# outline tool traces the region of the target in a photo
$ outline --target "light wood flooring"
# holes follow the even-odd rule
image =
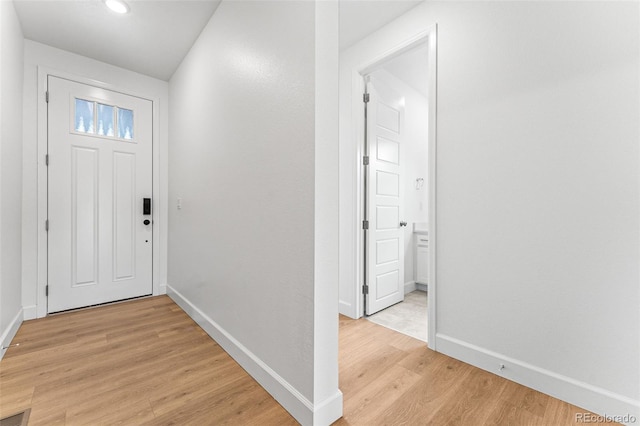
[[[339,386],[344,395],[344,417],[333,425],[380,425],[479,426],[484,425],[507,426],[553,426],[576,425],[576,414],[589,412],[569,404],[431,350],[421,341],[365,320],[354,320],[340,316]]]
[[[278,425],[296,425],[295,420],[248,375],[176,305],[166,295],[68,313],[25,322],[13,342],[21,345],[10,348],[0,363],[0,418],[31,407],[29,425]],[[340,387],[344,395],[344,416],[335,425],[575,425],[575,415],[583,410],[427,349],[425,343],[364,320],[353,320],[340,317]]]

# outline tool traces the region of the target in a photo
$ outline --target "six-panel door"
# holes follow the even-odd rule
[[[404,109],[401,97],[381,81],[371,76],[367,85],[369,96],[369,102],[367,110],[367,135],[370,159],[368,169],[368,215],[369,221],[368,240],[367,272],[369,292],[366,305],[366,314],[370,315],[382,309],[404,300],[404,243],[403,230],[400,226],[403,213],[401,173]]]

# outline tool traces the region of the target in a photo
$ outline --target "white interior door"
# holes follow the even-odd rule
[[[144,214],[143,198],[152,198],[152,103],[147,100],[55,77],[48,76],[48,151],[49,155],[48,178],[48,313],[152,294],[152,214]]]
[[[403,230],[401,226],[403,211],[401,176],[401,152],[404,133],[404,103],[403,98],[372,75],[367,84],[369,99],[367,107],[367,136],[369,163],[367,170],[367,204],[369,226],[367,240],[366,268],[367,272],[368,292],[366,303],[366,314],[370,315],[382,309],[404,300],[404,255]]]

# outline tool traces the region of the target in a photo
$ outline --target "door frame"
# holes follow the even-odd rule
[[[46,162],[46,156],[48,152],[48,112],[46,96],[48,88],[48,75],[148,100],[152,103],[152,190],[153,204],[152,215],[153,225],[152,258],[152,295],[158,295],[166,293],[166,285],[161,284],[161,264],[166,263],[166,245],[161,238],[166,238],[161,232],[166,215],[162,213],[164,209],[164,200],[161,195],[166,193],[166,188],[161,186],[160,138],[159,98],[124,89],[113,84],[104,82],[43,66],[38,66],[37,137],[37,169],[38,173],[37,182],[38,199],[37,212],[37,269],[36,317],[40,318],[48,316],[46,288],[48,281],[48,235],[44,225],[48,215],[48,172]]]
[[[365,213],[363,185],[364,185],[364,168],[362,160],[365,150],[363,95],[365,88],[365,77],[384,63],[420,45],[428,45],[428,88],[429,92],[428,103],[429,108],[428,117],[428,205],[429,220],[428,224],[429,242],[428,326],[427,343],[429,348],[436,350],[437,264],[436,206],[437,124],[437,23],[398,44],[381,55],[373,58],[352,70],[352,91],[351,96],[353,129],[355,129],[355,144],[357,164],[354,194],[356,194],[356,205],[354,218],[356,263],[356,280],[354,284],[354,298],[357,309],[357,319],[364,315],[364,298],[362,292],[364,273],[364,231],[362,225]]]

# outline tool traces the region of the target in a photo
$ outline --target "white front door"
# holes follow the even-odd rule
[[[150,209],[143,209],[143,198],[152,198],[152,102],[146,100],[56,77],[48,76],[48,153],[49,157],[48,176],[48,313],[152,294],[152,217]]]
[[[366,314],[370,315],[382,309],[404,300],[404,241],[401,223],[403,216],[401,169],[401,152],[404,133],[404,99],[372,75],[367,84],[369,99],[367,107],[367,136],[369,163],[367,174],[367,204],[369,227],[367,234],[367,247],[366,266],[368,286],[368,293],[366,301]]]

